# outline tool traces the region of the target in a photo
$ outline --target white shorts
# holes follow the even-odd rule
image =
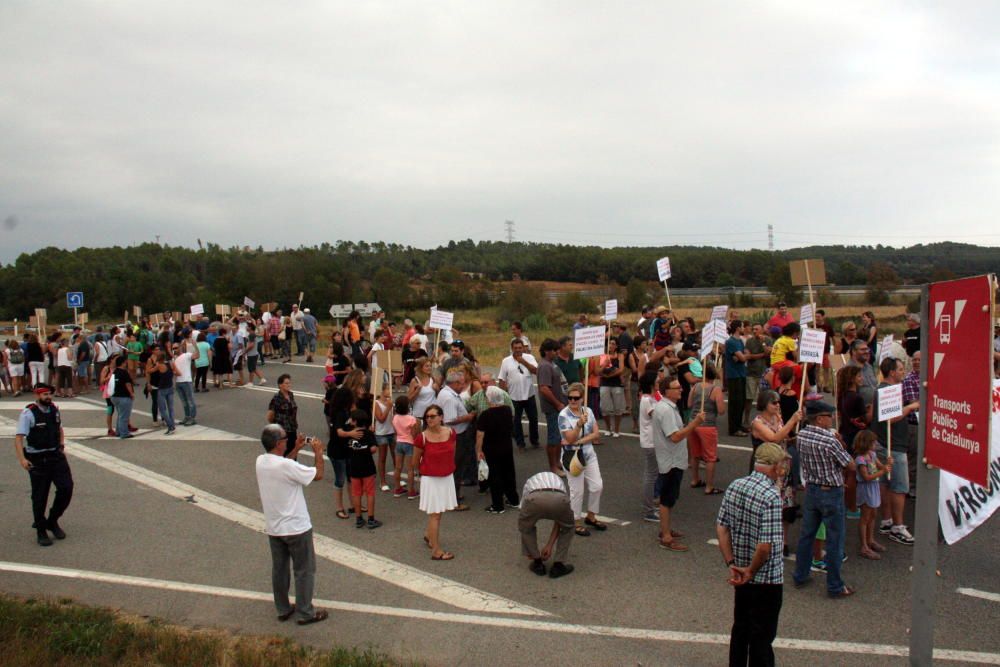
[[[24,364],[9,364],[7,367],[9,375],[12,377],[24,377]]]

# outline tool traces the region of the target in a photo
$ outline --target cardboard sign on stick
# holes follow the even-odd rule
[[[814,317],[813,308],[812,304],[806,304],[801,307],[799,322],[800,325],[804,325],[814,322]]]
[[[728,305],[720,305],[713,307],[710,319],[713,320],[725,320],[727,315],[728,309]]]
[[[800,363],[822,363],[826,347],[826,332],[820,329],[810,328],[802,329],[799,350],[799,359]]]
[[[137,305],[134,305],[132,310],[135,317],[141,317],[143,313],[143,311],[141,307]]]
[[[671,276],[671,269],[670,262],[668,257],[659,258],[656,263],[659,280],[661,282],[667,281]]]
[[[195,304],[190,307],[190,315],[200,315],[204,314],[204,308],[203,304]]]
[[[450,312],[444,311],[435,308],[430,311],[430,319],[429,323],[431,327],[442,330],[447,329],[449,330],[453,328],[454,314]]]
[[[903,416],[902,384],[897,384],[884,387],[878,389],[878,421],[884,421]]]
[[[839,370],[846,366],[848,359],[847,355],[843,354],[830,354],[830,365],[834,373],[839,372]]]
[[[714,334],[714,342],[724,345],[727,341],[729,336],[728,337],[727,325],[722,319],[712,321],[715,329]]]
[[[711,353],[715,337],[715,320],[706,323],[701,332],[701,347],[699,353],[699,358],[703,360]]]
[[[575,330],[574,335],[574,348],[573,355],[574,359],[582,359],[601,355],[605,353],[605,338],[606,326],[592,326],[590,327],[583,327]]]
[[[809,259],[807,260],[794,260],[789,262],[790,271],[792,284],[796,286],[821,285],[826,284],[825,265],[824,260],[820,259]]]
[[[894,338],[892,334],[884,336],[879,346],[878,353],[878,364],[881,364],[882,361],[891,354]]]
[[[618,316],[618,303],[617,299],[605,300],[605,319],[609,324]]]
[[[243,302],[244,306],[251,310],[255,307],[255,302],[247,296],[245,296]]]

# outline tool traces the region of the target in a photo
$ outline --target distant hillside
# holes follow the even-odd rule
[[[655,260],[669,255],[673,272],[671,288],[768,285],[786,268],[788,259],[817,258],[826,260],[828,281],[834,284],[917,283],[996,271],[1000,264],[1000,249],[948,242],[900,249],[881,246],[819,246],[776,252],[683,246],[606,248],[530,243],[478,242],[464,240],[429,250],[394,244],[341,241],[316,247],[274,250],[224,249],[211,243],[203,250],[147,244],[132,247],[82,248],[71,252],[50,247],[18,258],[14,264],[0,267],[0,318],[26,317],[34,307],[50,307],[50,322],[66,317],[64,293],[84,290],[87,310],[96,315],[112,315],[139,304],[147,311],[181,309],[192,303],[239,303],[247,295],[257,301],[291,302],[300,290],[306,293],[305,303],[323,314],[331,303],[373,301],[400,306],[424,304],[431,298],[444,305],[481,306],[495,298],[494,282],[518,277],[524,280],[626,285],[630,280],[656,282]]]

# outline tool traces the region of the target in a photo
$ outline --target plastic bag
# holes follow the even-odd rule
[[[487,480],[489,476],[489,467],[485,459],[481,459],[478,463],[478,481],[483,482]]]

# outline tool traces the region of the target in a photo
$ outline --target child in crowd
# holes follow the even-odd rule
[[[857,469],[857,502],[861,509],[861,516],[859,524],[860,542],[860,555],[871,560],[881,560],[880,552],[885,552],[885,547],[875,541],[876,510],[880,505],[879,479],[891,472],[892,462],[890,457],[884,465],[878,461],[874,449],[877,442],[875,434],[871,431],[865,429],[857,434],[853,444]]]
[[[378,449],[378,460],[377,469],[381,491],[386,492],[392,490],[386,480],[386,470],[387,456],[395,441],[395,431],[393,425],[393,407],[391,393],[391,387],[386,381],[382,387],[381,394],[374,404],[375,424],[375,439]],[[400,475],[400,469],[396,467],[394,473],[398,483]]]
[[[368,516],[367,527],[374,530],[383,524],[375,518],[375,483],[376,469],[373,454],[377,449],[374,436],[369,426],[370,416],[363,410],[355,409],[350,412],[348,425],[363,431],[363,435],[359,438],[348,439],[349,457],[348,474],[350,478],[352,502],[356,516],[356,528],[365,528],[364,511],[361,504],[362,495],[366,495],[368,502]]]
[[[419,497],[415,477],[415,471],[413,465],[413,443],[415,436],[419,431],[419,425],[417,420],[410,412],[410,403],[407,396],[403,395],[396,398],[394,406],[394,414],[392,422],[396,440],[394,463],[396,479],[395,497],[400,497],[407,494],[409,499],[415,499]],[[405,483],[402,479],[402,470],[407,470],[410,486],[408,494]]]

